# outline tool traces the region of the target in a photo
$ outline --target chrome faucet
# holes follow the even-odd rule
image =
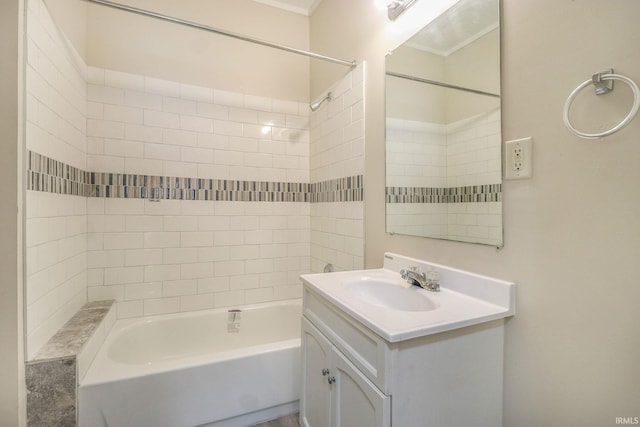
[[[404,269],[400,270],[400,276],[404,279],[409,283],[430,291],[436,292],[440,291],[440,286],[438,282],[438,277],[437,272],[433,271],[426,273],[420,271],[415,267],[409,267],[408,269]]]

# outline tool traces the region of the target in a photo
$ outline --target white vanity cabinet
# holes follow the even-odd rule
[[[503,319],[495,320],[450,331],[394,342],[388,342],[310,287],[305,285],[302,333],[303,380],[300,410],[300,420],[303,427],[379,427],[400,426],[431,427],[482,426],[494,427],[502,425],[502,383]]]
[[[307,427],[320,426],[344,427],[353,426],[389,427],[391,422],[390,411],[390,397],[384,394],[370,381],[316,328],[304,317],[302,329],[303,367],[303,394],[300,414],[302,425]]]
[[[302,426],[330,426],[331,412],[331,385],[328,380],[331,373],[331,358],[332,346],[328,339],[309,323],[303,316],[301,345],[303,362],[302,367],[303,394],[301,398],[301,406],[300,417]]]

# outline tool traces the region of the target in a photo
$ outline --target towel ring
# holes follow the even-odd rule
[[[634,81],[623,75],[616,74],[610,73],[604,73],[594,74],[592,78],[579,85],[569,96],[564,106],[563,119],[565,125],[570,132],[577,136],[587,139],[595,139],[610,135],[620,130],[629,124],[638,112],[640,105],[640,90]],[[600,95],[612,91],[612,85],[607,88],[603,87],[603,82],[617,80],[626,83],[631,89],[633,93],[634,99],[633,105],[629,113],[619,124],[608,130],[598,133],[584,133],[574,128],[569,119],[569,110],[575,98],[579,92],[587,86],[593,84],[596,88],[596,94]]]

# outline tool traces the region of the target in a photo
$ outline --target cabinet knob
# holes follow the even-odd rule
[[[333,376],[332,376],[328,378],[328,383],[331,384],[335,383],[336,381],[335,377]]]
[[[325,369],[322,369],[322,375],[325,376],[329,374],[330,372],[331,371],[327,368],[323,368]]]

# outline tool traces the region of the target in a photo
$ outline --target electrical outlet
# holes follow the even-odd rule
[[[512,170],[517,171],[521,171],[523,167],[524,163],[524,158],[523,160],[524,155],[522,146],[518,146],[513,148],[513,155]]]
[[[505,157],[504,178],[505,180],[514,179],[520,179],[531,178],[532,174],[532,137],[524,138],[505,142]]]

